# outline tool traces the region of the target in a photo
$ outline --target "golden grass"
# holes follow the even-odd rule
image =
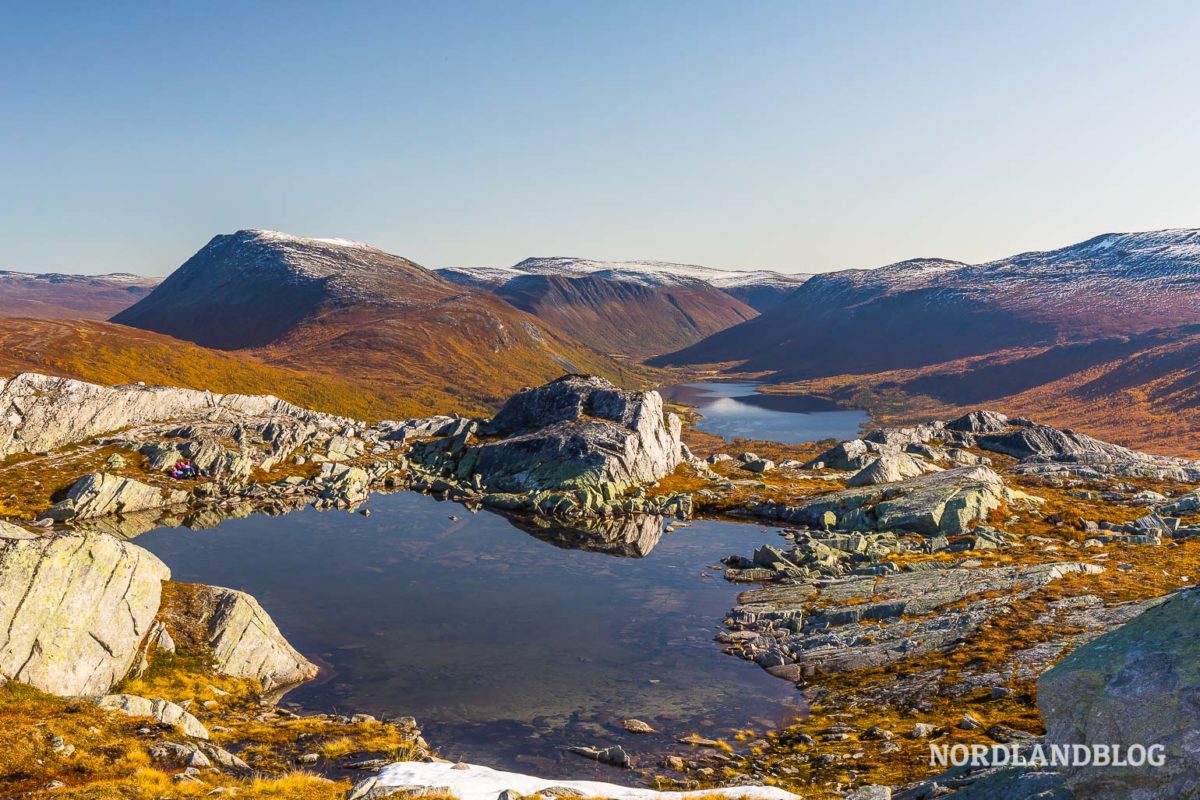
[[[788,786],[825,789],[838,783],[847,784],[852,770],[860,783],[902,784],[928,777],[940,770],[929,767],[928,741],[909,739],[906,735],[916,722],[927,722],[945,730],[943,743],[993,743],[982,731],[963,731],[956,727],[964,712],[971,712],[988,726],[1000,724],[1039,735],[1045,730],[1036,706],[1036,683],[1010,677],[1006,684],[1013,694],[994,700],[986,689],[958,699],[938,693],[927,698],[931,709],[919,712],[855,700],[866,692],[893,687],[901,680],[940,671],[943,686],[959,682],[966,673],[1003,672],[1017,653],[1045,642],[1067,638],[1083,631],[1051,620],[1052,602],[1092,594],[1108,605],[1155,598],[1200,580],[1200,541],[1186,540],[1161,546],[1114,544],[1084,551],[1076,548],[1089,535],[1074,525],[1075,518],[1121,522],[1147,513],[1144,508],[1080,499],[1065,490],[1031,484],[1022,487],[1047,501],[1031,513],[1023,513],[1021,523],[1003,526],[1010,531],[1051,540],[1056,549],[1049,549],[1045,543],[1022,541],[1012,548],[969,553],[986,565],[1028,565],[1066,561],[1085,561],[1105,566],[1102,574],[1070,574],[1010,603],[1008,612],[993,617],[963,643],[944,651],[933,651],[880,667],[814,676],[809,682],[828,690],[807,719],[782,732],[766,734],[768,744],[755,765],[759,770],[774,762],[800,768],[800,777]],[[879,751],[880,743],[852,735],[847,741],[821,741],[818,731],[842,723],[861,732],[874,725],[893,732],[899,751],[887,755]],[[902,564],[918,561],[952,561],[969,554],[899,554],[893,559]],[[815,767],[805,757],[817,752],[842,758],[829,766]],[[816,748],[795,744],[794,735],[804,732],[818,739]],[[965,601],[1000,596],[994,592],[963,599],[950,607],[965,605]],[[1047,522],[1045,517],[1057,514],[1067,518],[1061,525]],[[998,524],[1009,512],[1004,509],[996,514]]]

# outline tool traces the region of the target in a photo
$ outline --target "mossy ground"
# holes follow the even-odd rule
[[[1183,540],[1155,546],[1118,543],[1082,548],[1082,543],[1098,533],[1084,530],[1079,521],[1123,523],[1148,513],[1145,507],[1080,497],[1081,493],[1098,493],[1110,487],[1100,483],[1055,489],[1031,480],[1009,480],[1015,486],[1046,501],[1030,510],[999,509],[989,522],[1021,537],[1015,547],[959,553],[907,554],[893,557],[900,566],[913,562],[974,560],[983,565],[1030,565],[1080,560],[1106,567],[1102,574],[1071,574],[1011,603],[1007,611],[990,620],[964,642],[885,666],[833,674],[817,673],[801,685],[813,700],[808,718],[755,740],[749,756],[729,762],[720,774],[724,780],[765,773],[767,781],[817,797],[835,797],[852,785],[876,784],[901,785],[932,776],[941,770],[930,765],[930,740],[908,737],[917,722],[932,724],[939,729],[935,743],[994,744],[984,731],[997,724],[1034,734],[1045,732],[1036,705],[1036,682],[1027,678],[1010,677],[1003,685],[1012,692],[996,699],[988,688],[960,694],[936,689],[960,683],[968,675],[1006,669],[1018,653],[1046,642],[1068,641],[1080,631],[1053,615],[1053,602],[1092,594],[1108,605],[1155,598],[1200,580],[1200,541]],[[933,681],[920,706],[898,701],[897,685]],[[1129,480],[1122,483],[1177,495],[1193,487],[1172,482]],[[827,738],[821,732],[841,724],[858,731],[843,740]],[[885,729],[895,736],[887,744],[860,735],[872,726]],[[964,730],[956,727],[967,711],[984,723],[980,730]],[[803,733],[814,738],[815,744],[803,744]],[[1004,467],[1010,460],[1000,457],[996,466]]]

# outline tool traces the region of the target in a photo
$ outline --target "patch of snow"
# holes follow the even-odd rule
[[[766,270],[727,270],[701,266],[655,261],[605,261],[568,257],[528,258],[512,267],[475,267],[437,270],[443,277],[456,282],[497,285],[520,275],[552,275],[567,276],[596,275],[604,278],[656,286],[683,285],[696,281],[702,281],[718,288],[731,288],[754,285],[794,288],[805,282],[811,275],[804,273],[783,273]]]
[[[521,795],[531,795],[553,787],[573,788],[588,797],[603,797],[615,800],[673,800],[717,794],[732,798],[751,798],[755,800],[796,800],[796,795],[778,788],[762,786],[746,786],[686,792],[663,792],[594,781],[550,780],[522,774],[502,771],[480,766],[462,764],[399,762],[386,767],[377,775],[378,785],[389,787],[447,787],[461,800],[495,800],[506,789]]]
[[[321,245],[339,247],[367,249],[378,249],[368,244],[344,238],[329,238],[307,237],[298,236],[278,231],[257,229],[249,229],[244,232],[262,241],[275,241],[306,245]]]

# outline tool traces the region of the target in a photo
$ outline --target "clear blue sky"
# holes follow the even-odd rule
[[[1192,2],[750,2],[573,0],[548,2],[15,3],[0,1],[0,269],[166,274],[215,234],[251,226],[364,240],[432,267],[512,263],[531,254],[664,259],[719,266],[815,271],[933,255],[975,261],[1061,245],[1107,231],[1200,226],[1200,4]]]

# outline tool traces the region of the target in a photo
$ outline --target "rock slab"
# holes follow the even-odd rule
[[[1038,705],[1047,728],[1047,741],[1052,744],[1120,745],[1123,751],[1133,745],[1165,747],[1163,766],[1081,767],[1066,771],[1067,782],[1077,797],[1109,797],[1136,798],[1195,797],[1200,795],[1200,618],[1200,589],[1178,592],[1122,626],[1075,650],[1038,681]]]
[[[145,550],[106,534],[72,532],[38,535],[0,521],[0,675],[57,695],[101,695],[126,676],[134,665],[142,639],[150,629],[159,607],[163,581],[171,577],[167,565]]]
[[[292,686],[314,678],[319,670],[288,643],[270,617],[253,597],[240,591],[218,587],[210,587],[215,597],[215,605],[211,616],[207,621],[210,645],[213,651],[215,668],[220,672],[235,677],[252,678],[259,681],[265,692]]]

